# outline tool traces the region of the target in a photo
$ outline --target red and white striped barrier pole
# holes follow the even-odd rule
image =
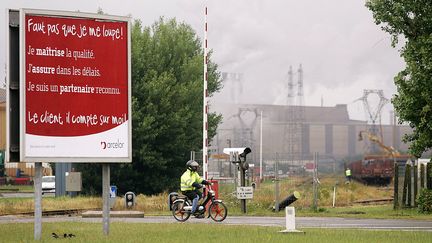
[[[203,176],[206,181],[208,178],[208,100],[207,102],[208,95],[207,84],[208,80],[207,63],[208,63],[207,50],[208,45],[207,44],[207,6],[205,8],[205,16],[204,39],[204,69],[203,102]]]

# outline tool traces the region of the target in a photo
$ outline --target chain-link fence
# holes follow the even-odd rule
[[[253,156],[248,155],[246,160],[249,164],[249,168],[246,172],[245,186],[251,186],[257,189],[253,201],[261,201],[272,202],[273,205],[286,197],[296,191],[301,192],[301,200],[297,201],[297,206],[312,207],[317,207],[322,204],[329,205],[334,205],[335,187],[339,184],[344,184],[345,180],[344,173],[344,164],[346,161],[336,159],[326,156],[318,156],[320,155],[305,157],[303,160],[290,158],[287,154],[279,153],[262,155],[262,163]],[[208,178],[218,179],[220,187],[229,187],[234,196],[235,190],[240,184],[240,171],[237,165],[229,161],[229,158],[212,158],[211,155],[208,164]],[[202,157],[197,157],[199,153],[195,153],[195,160],[202,159]]]
[[[371,203],[384,203],[389,204],[393,203],[392,198],[396,194],[398,206],[411,207],[416,206],[415,200],[421,189],[420,174],[415,175],[415,171],[419,171],[419,167],[411,166],[410,170],[411,176],[408,182],[406,171],[406,161],[398,163],[397,176],[390,182],[376,184],[363,181],[348,181],[345,175],[345,167],[350,161],[317,154],[296,160],[286,154],[276,154],[263,154],[261,162],[254,157],[248,155],[246,160],[249,164],[249,168],[246,172],[245,186],[255,187],[253,198],[250,203],[262,204],[267,203],[269,207],[274,206],[279,202],[296,191],[300,192],[301,198],[295,203],[295,207],[310,207],[316,209],[323,207],[351,206],[356,204]],[[225,158],[210,156],[208,164],[208,179],[218,180],[219,190],[228,194],[235,202],[236,198],[236,188],[240,186],[240,171],[238,165],[230,162],[228,156]],[[202,152],[191,153],[191,157],[202,164]]]
[[[298,176],[302,177],[313,173],[315,168],[319,174],[339,174],[343,175],[345,161],[323,156],[318,156],[317,162],[315,162],[313,157],[302,159],[291,159],[285,154],[265,154],[262,161],[248,157],[247,160],[249,167],[247,174],[254,182],[257,178],[264,179],[272,179],[277,176],[280,178],[286,178],[292,176]],[[208,172],[216,177],[235,177],[236,166],[227,159],[214,159],[210,158],[208,165]],[[202,161],[202,157],[198,158]]]

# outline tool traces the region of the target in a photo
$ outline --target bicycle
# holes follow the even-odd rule
[[[208,212],[207,218],[211,218],[213,220],[217,222],[222,222],[227,216],[228,211],[226,206],[220,199],[216,199],[215,193],[210,184],[205,187],[208,187],[207,193],[202,202],[198,207],[196,212],[199,215],[205,215],[206,211]],[[192,202],[186,196],[182,195],[178,195],[172,200],[174,200],[171,207],[172,214],[174,218],[178,221],[183,222],[187,220],[191,215],[192,206]],[[207,211],[206,208],[206,204],[209,204]]]

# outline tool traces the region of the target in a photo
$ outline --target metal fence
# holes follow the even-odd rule
[[[302,176],[311,175],[315,170],[320,174],[334,174],[339,173],[343,174],[344,168],[344,161],[338,160],[317,155],[317,159],[311,158],[312,159],[294,160],[290,159],[286,154],[277,154],[266,154],[263,158],[262,162],[248,158],[247,161],[249,164],[249,169],[247,173],[251,180],[255,180],[258,178],[273,178],[277,176],[280,178],[284,178],[292,176]],[[209,168],[208,172],[215,177],[220,178],[224,178],[235,177],[236,166],[227,159],[209,159],[208,164]]]
[[[420,163],[417,161],[413,161],[409,160],[405,163],[398,163],[395,167],[395,172],[396,176],[394,182],[394,191],[395,193],[394,208],[409,207],[417,207],[417,199],[419,195],[421,190],[428,187],[428,179],[427,172],[426,168],[428,163]],[[430,178],[429,183],[431,184]]]
[[[286,154],[278,153],[273,154],[264,154],[262,162],[255,160],[253,156],[247,157],[247,161],[250,165],[246,173],[246,186],[258,186],[264,182],[271,187],[266,196],[272,198],[275,204],[294,191],[302,191],[301,201],[296,204],[300,206],[318,208],[319,204],[334,205],[334,194],[335,185],[339,183],[344,183],[344,165],[345,161],[338,161],[329,157],[316,154],[312,158],[301,160],[294,160]],[[208,178],[212,178],[219,181],[219,185],[234,188],[240,186],[240,172],[236,164],[234,164],[227,159],[216,158],[216,159],[210,157],[208,164]],[[320,187],[320,177],[331,178],[330,186],[324,187]],[[201,163],[203,158],[201,153],[194,153],[195,160]],[[191,152],[191,159],[193,157]]]

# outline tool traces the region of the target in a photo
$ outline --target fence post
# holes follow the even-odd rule
[[[411,164],[407,164],[407,173],[408,177],[407,186],[407,206],[411,207],[412,205],[412,172],[411,168],[412,168]]]
[[[426,179],[427,189],[432,189],[432,162],[428,162],[430,163],[427,163],[426,168]]]
[[[421,164],[420,165],[420,190],[422,190],[425,186],[425,167],[423,163]]]
[[[413,169],[413,179],[414,177],[413,184],[413,206],[416,207],[417,205],[416,198],[417,200],[418,188],[418,165],[416,164],[414,164]]]
[[[402,205],[404,208],[407,204],[407,197],[408,181],[408,164],[406,164],[405,167],[404,181],[403,186],[402,203]]]
[[[394,163],[394,192],[393,209],[397,209],[399,206],[399,197],[398,193],[399,185],[399,175],[398,164],[396,163]]]

